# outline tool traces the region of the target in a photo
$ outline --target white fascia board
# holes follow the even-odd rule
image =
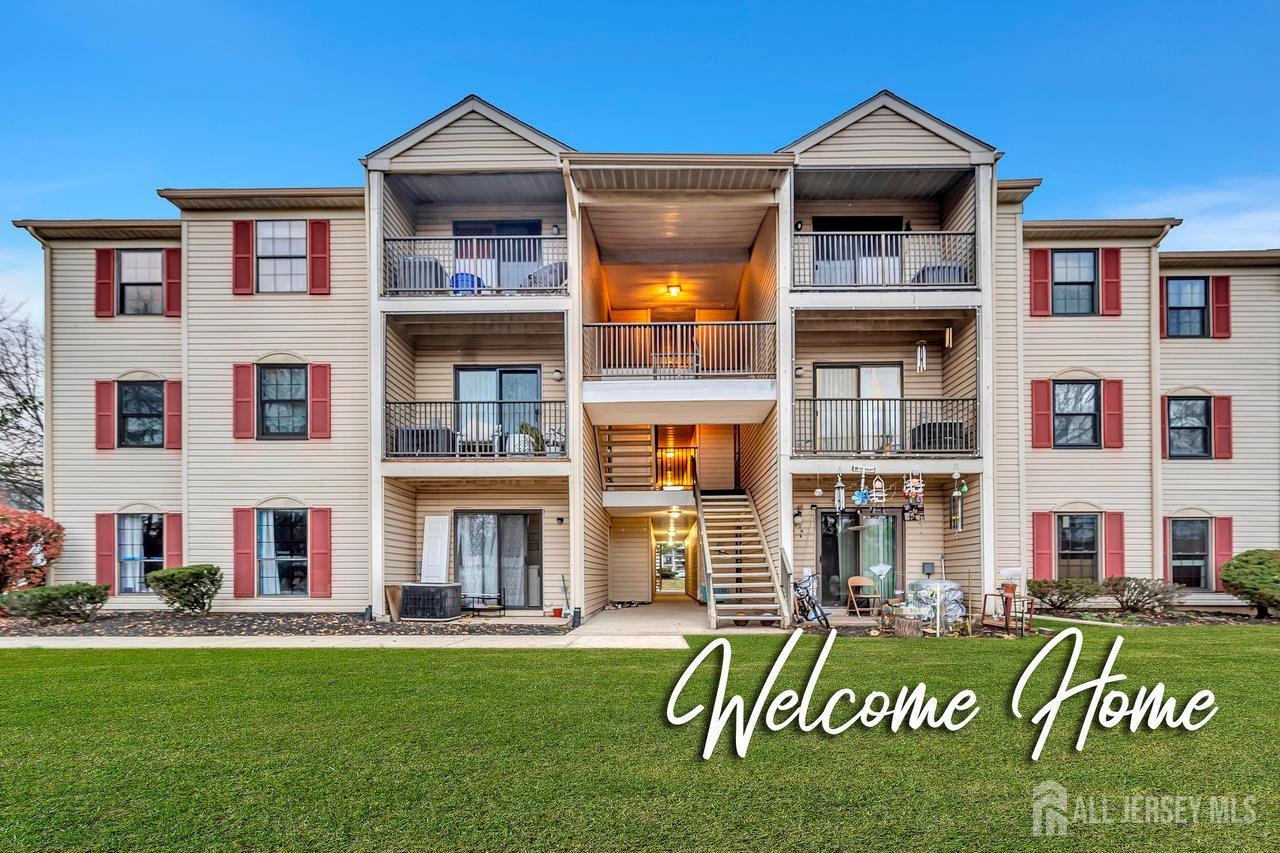
[[[535,478],[541,477],[558,478],[567,478],[571,471],[571,462],[567,459],[457,459],[411,460],[391,459],[382,461],[381,468],[385,477],[422,479],[441,478]]]
[[[975,457],[966,456],[951,458],[908,458],[898,457],[888,458],[866,457],[791,457],[788,463],[788,471],[793,475],[834,475],[838,473],[849,473],[855,466],[874,467],[879,475],[902,475],[918,472],[924,475],[950,475],[958,468],[961,475],[976,475],[982,472],[982,459]]]

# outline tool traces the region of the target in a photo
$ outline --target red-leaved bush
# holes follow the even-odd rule
[[[43,584],[51,567],[62,555],[65,529],[54,520],[37,513],[0,507],[0,594],[18,586]]]

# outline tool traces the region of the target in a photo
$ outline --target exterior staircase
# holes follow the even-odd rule
[[[711,628],[745,625],[787,627],[790,621],[784,608],[779,579],[755,509],[749,495],[743,492],[705,494],[696,492],[704,562],[708,581],[708,621]]]
[[[648,425],[632,425],[628,426],[597,426],[597,441],[603,486],[606,490],[651,489],[655,486],[655,446],[653,428]]]

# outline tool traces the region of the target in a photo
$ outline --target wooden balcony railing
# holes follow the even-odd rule
[[[689,447],[681,447],[663,448],[656,449],[655,464],[655,488],[661,490],[685,490],[692,489],[696,480],[696,449]]]
[[[824,289],[899,288],[924,289],[963,289],[977,287],[976,271],[975,236],[974,232],[826,232],[794,234],[793,239],[793,290]]]
[[[384,296],[438,296],[531,295],[568,293],[568,242],[565,236],[505,236],[501,237],[421,237],[384,239]]]
[[[978,451],[978,409],[976,399],[927,398],[923,399],[844,399],[798,398],[795,402],[793,416],[794,453],[802,455],[857,456],[903,455],[974,454]]]
[[[385,456],[389,458],[418,457],[475,458],[486,457],[564,457],[567,452],[567,412],[565,401],[505,401],[499,402],[434,401],[430,402],[386,402]]]
[[[616,378],[636,379],[741,378],[769,378],[775,375],[775,328],[773,322],[753,321],[628,324],[622,323],[584,325],[584,378],[589,380]]]

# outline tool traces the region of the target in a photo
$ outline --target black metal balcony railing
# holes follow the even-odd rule
[[[978,412],[976,399],[925,398],[921,399],[844,399],[798,398],[795,402],[793,416],[794,452],[803,455],[905,455],[972,454],[977,452]]]
[[[744,378],[769,378],[775,375],[775,327],[771,321],[731,321],[727,322],[621,323],[589,324],[584,326],[584,378],[589,380],[610,378],[633,379]]]
[[[977,287],[976,273],[975,234],[971,232],[826,232],[797,234],[793,237],[793,290],[859,288],[963,289]]]
[[[689,447],[671,447],[656,449],[654,488],[661,490],[691,490],[696,480],[696,449]]]
[[[498,402],[435,401],[431,402],[390,402],[386,403],[385,452],[386,457],[437,457],[460,458],[504,457],[564,457],[567,453],[567,412],[565,401],[504,401]]]
[[[384,239],[384,296],[436,296],[531,295],[568,293],[568,242],[565,236],[512,236],[508,237],[421,237]]]

